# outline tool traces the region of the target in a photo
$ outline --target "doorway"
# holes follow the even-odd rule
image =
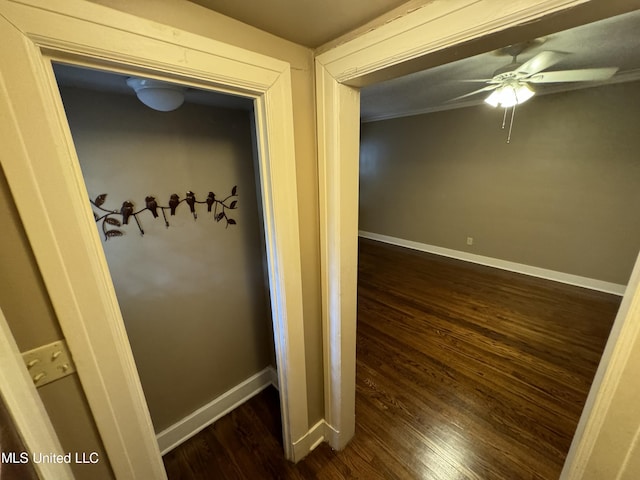
[[[162,455],[265,387],[277,381],[264,235],[259,190],[258,157],[252,137],[253,102],[246,98],[168,85],[177,96],[175,105],[146,105],[137,99],[127,76],[54,63],[54,69],[98,230]],[[125,202],[131,209],[130,216],[123,210]]]
[[[300,256],[296,196],[295,163],[292,140],[287,133],[293,129],[289,64],[191,34],[176,38],[171,31],[159,29],[152,22],[136,21],[134,26],[127,15],[95,5],[69,6],[62,3],[46,12],[28,3],[2,5],[3,72],[3,88],[13,93],[2,97],[3,109],[11,113],[11,121],[2,124],[2,137],[9,154],[1,161],[64,334],[76,362],[81,380],[116,477],[164,478],[163,467],[101,245],[66,122],[52,67],[52,61],[164,79],[187,86],[247,96],[254,103],[271,304],[282,411],[285,456],[293,461],[303,455],[300,441],[308,431],[304,343],[295,340],[303,337]]]
[[[328,373],[325,379],[325,403],[329,420],[338,434],[333,444],[337,448],[345,444],[353,433],[354,415],[356,286],[357,218],[358,139],[359,93],[357,88],[440,64],[483,51],[476,49],[513,43],[529,32],[557,31],[559,26],[570,27],[632,10],[631,6],[613,5],[605,12],[590,1],[579,6],[577,2],[566,2],[561,5],[535,1],[494,11],[486,2],[453,6],[426,5],[397,22],[379,26],[351,41],[319,54],[317,60],[318,128],[321,195],[321,211],[323,271],[335,273],[340,280],[335,281],[326,274],[322,281],[327,294],[324,298],[326,359],[339,360],[340,370]],[[618,382],[631,345],[638,334],[632,325],[634,299],[638,294],[637,266],[633,273],[601,362],[566,464],[575,472],[584,467],[593,446],[594,431],[599,432],[611,395],[604,391]],[[608,374],[607,388],[601,383],[613,354],[620,362]],[[591,438],[582,437],[586,428],[590,429]],[[597,410],[592,410],[594,402],[602,400]]]

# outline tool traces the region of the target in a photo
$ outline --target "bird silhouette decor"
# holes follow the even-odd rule
[[[207,204],[207,213],[212,213],[213,219],[217,222],[224,220],[227,228],[231,225],[237,225],[236,220],[228,216],[229,211],[237,209],[238,201],[238,195],[237,186],[233,186],[230,195],[220,199],[211,191],[204,201],[198,201],[194,192],[188,190],[184,199],[180,199],[179,195],[174,193],[170,195],[168,206],[159,205],[155,197],[151,195],[145,196],[145,207],[136,211],[134,202],[128,200],[124,201],[118,210],[110,210],[103,207],[108,195],[103,193],[99,195],[94,199],[90,200],[94,211],[94,216],[96,223],[101,223],[102,230],[105,240],[124,235],[123,226],[129,224],[129,220],[133,217],[141,235],[145,233],[138,217],[146,211],[150,212],[153,218],[159,218],[158,209],[162,214],[166,228],[170,226],[165,211],[169,210],[171,215],[175,215],[178,208],[183,202],[187,203],[195,221],[197,217],[197,204]]]
[[[145,199],[146,204],[146,208],[151,212],[154,218],[157,218],[158,216],[157,210],[158,206],[156,199],[152,196],[147,196]]]
[[[177,207],[180,203],[179,196],[176,194],[172,194],[169,201],[170,214],[174,217],[175,213]]]
[[[189,191],[186,194],[186,199],[185,199],[190,208],[190,212],[191,212],[194,218],[194,220],[197,219],[197,214],[195,210],[195,204],[196,200],[195,195],[193,192]]]
[[[129,202],[130,201],[125,201],[122,205],[120,213],[121,213],[122,217],[122,224],[128,224],[129,217],[133,214],[134,209],[133,208],[133,203]]]

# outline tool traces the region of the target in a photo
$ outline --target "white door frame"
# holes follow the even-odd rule
[[[38,393],[28,372],[3,313],[0,308],[0,367],[0,397],[4,402],[23,441],[28,453],[34,452],[62,454],[64,453]],[[41,479],[53,479],[70,480],[74,478],[69,464],[63,463],[36,463],[29,461],[28,466],[33,467]]]
[[[510,35],[509,29],[530,28],[532,24],[558,18],[558,14],[575,15],[569,22],[582,19],[582,23],[633,9],[632,2],[599,2],[583,0],[452,0],[445,2],[429,2],[419,8],[316,56],[316,86],[320,192],[321,264],[322,277],[325,391],[325,406],[328,440],[335,449],[342,449],[354,434],[355,420],[355,363],[356,331],[359,129],[359,90],[348,85],[360,86],[374,79],[386,78],[380,71],[395,68],[404,74],[421,69],[406,66],[412,61],[417,65],[430,54],[438,54],[451,47],[463,48],[465,44],[494,35]],[[563,472],[563,478],[579,479],[591,453],[595,437],[599,430],[634,341],[640,337],[640,306],[640,272],[632,276],[595,379]]]
[[[77,366],[78,373],[112,467],[118,478],[166,478],[162,461],[101,244],[88,201],[88,197],[51,66],[52,58],[75,64],[168,79],[185,85],[243,95],[254,99],[267,256],[283,424],[284,455],[294,462],[303,456],[308,425],[302,299],[290,68],[288,63],[81,0],[0,0],[0,137],[2,165],[62,329]]]

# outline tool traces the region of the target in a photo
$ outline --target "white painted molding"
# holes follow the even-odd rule
[[[1,309],[0,311],[0,396],[13,420],[27,450],[32,453],[55,454],[69,453],[63,451],[45,408],[29,374]],[[69,464],[63,463],[31,463],[41,479],[53,479],[70,480],[74,478]]]
[[[355,433],[355,357],[357,297],[357,255],[359,135],[350,135],[359,125],[359,92],[352,88],[339,84],[320,63],[316,63],[316,95],[319,100],[317,108],[319,189],[320,197],[320,243],[322,304],[325,420],[342,434],[330,437],[332,449],[341,450]],[[349,208],[341,209],[344,202]]]
[[[308,414],[305,345],[300,339],[304,337],[304,322],[302,292],[300,246],[298,219],[298,200],[296,178],[296,162],[293,136],[294,132],[290,69],[289,65],[254,103],[259,161],[266,254],[267,258],[273,329],[280,399],[285,457],[294,461],[294,442],[308,431]]]
[[[157,440],[161,454],[164,455],[186,441],[259,393],[271,384],[277,389],[278,376],[275,368],[270,366],[257,373],[176,423],[157,434]],[[326,439],[326,430],[333,431],[323,419],[319,421],[294,443],[292,460],[296,462],[302,459]]]
[[[449,0],[445,2],[430,2],[402,17],[365,33],[349,41],[323,53],[317,57],[338,82],[343,82],[455,45],[470,41],[505,29],[509,27],[533,21],[547,15],[566,10],[589,0],[524,0],[505,3],[503,0]]]
[[[350,439],[343,439],[343,435],[331,425],[325,422],[325,441],[331,446],[335,449],[334,445],[346,445]]]
[[[304,436],[295,443],[294,448],[296,462],[302,459],[312,451],[325,440],[325,433],[327,426],[324,420],[320,420],[313,426],[309,430]]]
[[[253,397],[272,384],[275,374],[273,367],[267,367],[195,411],[183,419],[157,434],[157,439],[161,455],[165,454],[192,437],[222,417]]]
[[[359,236],[365,238],[403,247],[478,264],[563,283],[622,296],[624,295],[626,289],[625,285],[618,284],[537,267],[499,259],[446,248],[380,234],[363,231],[359,231]]]

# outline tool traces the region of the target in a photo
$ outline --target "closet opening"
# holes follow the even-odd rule
[[[54,62],[54,70],[87,193],[87,206],[93,213],[113,285],[160,450],[164,455],[257,393],[278,383],[276,362],[253,99],[166,83],[158,85],[144,78]],[[170,86],[156,99],[151,88]]]

